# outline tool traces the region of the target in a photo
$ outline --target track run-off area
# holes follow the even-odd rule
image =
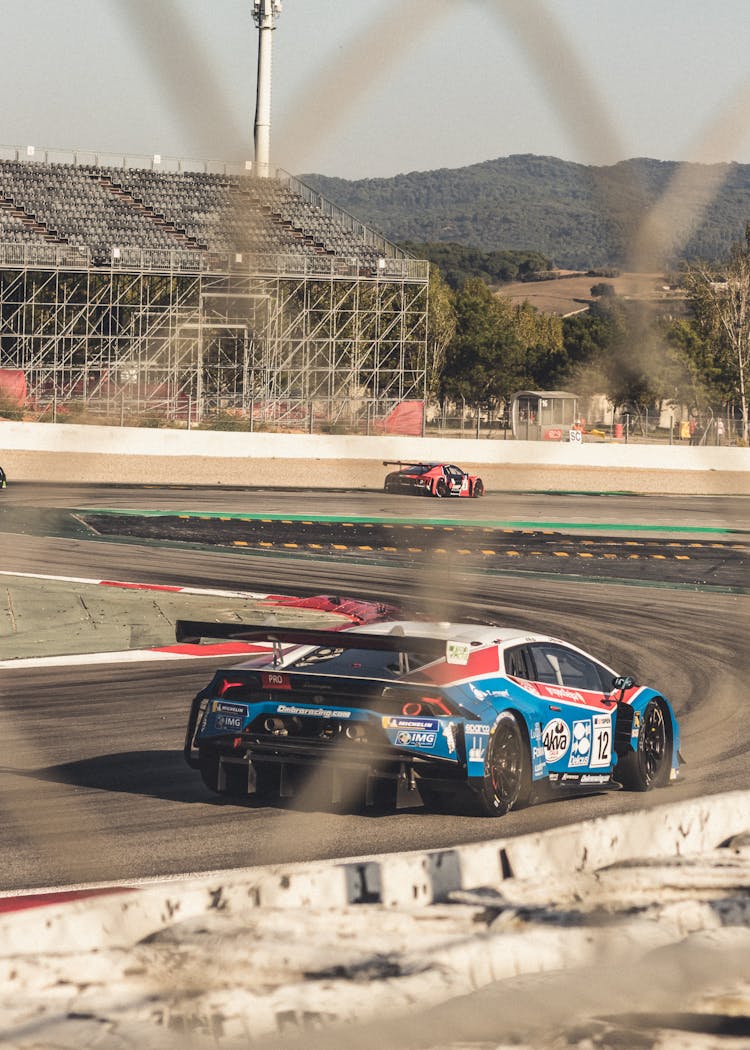
[[[169,643],[178,611],[150,590],[127,591],[127,603],[114,609],[75,584],[59,585],[14,574],[145,583],[155,586],[298,595],[332,594],[390,602],[430,619],[465,619],[517,625],[568,639],[670,697],[680,719],[686,763],[681,783],[645,796],[619,792],[541,805],[494,820],[428,814],[410,797],[385,817],[307,809],[303,800],[276,807],[233,804],[211,795],[181,757],[189,701],[221,661],[206,657],[173,661],[105,660],[17,667],[5,659],[0,683],[7,746],[3,765],[3,890],[160,877],[189,872],[450,847],[536,831],[671,801],[746,787],[750,733],[746,696],[749,612],[747,558],[748,498],[564,493],[492,493],[481,500],[438,501],[360,491],[54,485],[23,482],[10,485],[0,496],[3,655],[33,656],[110,651],[106,620],[115,615],[129,618],[132,649]],[[210,615],[241,615],[238,599],[213,595]]]

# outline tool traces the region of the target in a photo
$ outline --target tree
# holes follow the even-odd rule
[[[747,379],[750,363],[750,222],[745,227],[744,242],[737,242],[732,245],[726,265],[717,269],[703,264],[693,264],[687,268],[686,283],[699,331],[714,346],[718,366],[726,367],[736,396],[739,400],[742,420],[742,437],[744,444],[748,443],[750,427],[748,412]]]
[[[442,276],[437,266],[431,264],[430,269],[427,332],[427,393],[429,398],[435,396],[439,389],[447,351],[456,332],[457,320],[454,295]]]
[[[590,287],[590,295],[593,297],[607,297],[616,295],[614,285],[608,282],[598,282]]]
[[[676,396],[684,373],[662,327],[645,304],[628,301],[617,296],[605,295],[592,305],[589,312],[565,319],[563,333],[568,366],[567,384],[581,394],[604,393],[613,404],[651,405]]]
[[[457,321],[455,334],[447,351],[441,386],[441,394],[452,400],[464,399],[472,405],[485,405],[507,399],[518,387],[523,375],[523,348],[515,330],[512,319],[502,302],[498,302],[482,279],[470,278],[456,295],[455,304]]]

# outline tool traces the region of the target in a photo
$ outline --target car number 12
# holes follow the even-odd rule
[[[590,767],[605,767],[611,765],[612,741],[612,732],[611,717],[607,715],[595,715],[593,721],[593,742]]]

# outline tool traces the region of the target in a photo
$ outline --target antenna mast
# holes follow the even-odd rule
[[[271,108],[272,52],[272,32],[275,27],[274,22],[282,10],[281,0],[253,0],[253,19],[259,31],[256,108],[254,130],[255,164],[255,174],[260,177],[268,177],[270,172],[270,130]]]

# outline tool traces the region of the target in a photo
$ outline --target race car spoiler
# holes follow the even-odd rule
[[[409,460],[411,461],[383,461],[383,465],[386,466],[394,465],[400,467],[428,467],[431,465],[424,462]]]
[[[460,642],[428,636],[406,635],[403,631],[395,630],[386,634],[369,633],[357,631],[339,631],[258,624],[245,624],[234,622],[215,622],[184,620],[177,619],[175,627],[176,640],[181,643],[198,644],[202,638],[210,638],[237,641],[264,641],[279,645],[287,644],[350,649],[373,650],[401,653],[417,651],[436,658],[443,656],[450,663],[466,664],[470,648],[481,646],[481,642]]]

